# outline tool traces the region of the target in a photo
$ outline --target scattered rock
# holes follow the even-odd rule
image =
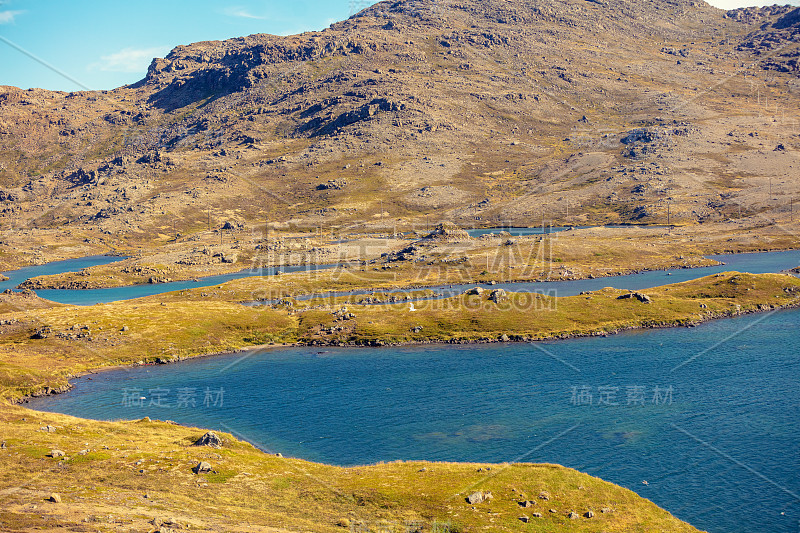
[[[31,335],[31,339],[41,340],[46,339],[53,333],[50,327],[45,326],[38,329]]]
[[[350,520],[346,518],[342,518],[338,520],[336,525],[343,528],[350,528],[351,524]]]
[[[539,494],[538,498],[544,501],[549,501],[551,497],[548,491],[543,491]]]
[[[507,294],[505,290],[501,289],[498,289],[491,292],[490,296],[490,300],[494,302],[494,303],[498,303],[503,300],[507,298]]]
[[[585,518],[589,518],[590,519],[594,517],[595,516],[594,512],[590,510],[591,511],[587,511],[584,515]]]
[[[526,508],[532,507],[536,503],[533,501],[528,500],[524,501],[519,501],[518,504],[520,506]]]
[[[61,503],[61,498],[60,494],[56,493],[52,493],[47,500],[48,501],[55,503]]]
[[[530,519],[526,516],[521,516],[517,519],[524,523],[528,523]]]
[[[480,287],[475,287],[471,289],[470,289],[465,292],[466,295],[482,295],[485,291],[486,290]]]
[[[347,182],[343,180],[336,179],[334,180],[330,180],[326,183],[321,184],[316,187],[317,190],[340,190],[346,188]]]
[[[227,221],[226,221],[224,225],[222,227],[223,230],[240,230],[244,228],[244,224],[235,222]]]
[[[644,294],[636,292],[631,292],[633,293],[624,294],[616,298],[619,300],[630,299],[634,298],[643,303],[647,303],[648,304],[652,302],[651,298]]]
[[[581,516],[576,513],[572,511],[568,513],[567,516],[570,519],[577,519]]]
[[[57,449],[55,449],[50,451],[48,455],[51,457],[55,458],[64,457],[66,453],[62,451]]]
[[[199,439],[194,443],[194,446],[206,446],[214,448],[221,448],[223,445],[223,441],[213,432],[208,432]]]
[[[156,517],[150,523],[160,529],[157,531],[169,531],[173,529],[181,529],[182,525],[174,518],[164,518],[164,519]]]
[[[541,518],[542,516],[542,514],[537,512],[534,513],[533,512],[531,516],[534,518]]]
[[[196,474],[204,473],[212,471],[212,467],[210,463],[203,461],[201,462],[200,462],[193,468],[193,472]]]
[[[468,496],[466,500],[468,503],[473,505],[482,503],[489,500],[493,499],[492,493],[487,491],[486,492],[482,491],[476,491]]]
[[[52,433],[56,432],[56,427],[49,425],[42,427],[39,430],[47,432]]]

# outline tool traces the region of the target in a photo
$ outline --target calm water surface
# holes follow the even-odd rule
[[[303,266],[286,266],[257,269],[249,269],[233,273],[198,278],[198,281],[189,280],[158,284],[149,284],[97,289],[45,289],[36,291],[37,295],[45,299],[68,305],[90,305],[131,299],[187,289],[216,286],[232,280],[257,276],[272,276],[279,272],[288,273],[301,271],[320,270],[331,268],[336,265],[305,265]],[[28,267],[3,273],[10,279],[0,283],[0,292],[7,289],[13,289],[26,280],[40,276],[59,274],[69,272],[76,272],[88,267],[107,264],[125,259],[124,257],[95,256],[68,260]]]
[[[113,371],[76,380],[76,389],[63,396],[34,401],[32,407],[96,419],[132,419],[147,416],[230,432],[267,450],[321,462],[348,465],[400,459],[490,462],[520,461],[560,463],[627,487],[701,529],[717,532],[796,532],[800,513],[800,465],[799,310],[790,310],[717,321],[693,328],[633,332],[611,337],[528,344],[315,350],[310,348],[279,349],[242,356],[221,356],[166,366]]]

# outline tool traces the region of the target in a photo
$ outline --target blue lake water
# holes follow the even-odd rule
[[[800,266],[800,250],[781,252],[757,253],[709,256],[726,264],[720,266],[692,269],[676,269],[665,271],[646,272],[624,276],[560,282],[500,283],[482,286],[486,288],[499,288],[519,292],[537,292],[560,296],[568,296],[609,286],[617,288],[637,290],[665,284],[685,281],[728,270],[735,270],[754,273],[777,272]],[[305,265],[301,266],[286,266],[242,271],[228,274],[199,278],[196,282],[192,280],[166,283],[126,286],[113,288],[76,290],[48,289],[36,291],[41,298],[69,305],[88,305],[125,300],[194,288],[217,286],[225,282],[243,278],[274,275],[279,271],[286,273],[334,268],[338,265]],[[94,256],[29,267],[3,273],[11,279],[0,283],[0,291],[14,288],[26,280],[34,277],[79,271],[84,268],[120,261],[124,257]],[[430,286],[435,292],[445,297],[459,294],[476,284]],[[408,292],[416,289],[401,289],[388,291],[353,291],[328,293],[324,296],[339,296],[364,294],[376,292]],[[297,299],[308,299],[316,295],[304,295]],[[537,228],[520,228],[533,231]]]
[[[629,488],[699,528],[718,533],[796,532],[800,513],[800,388],[797,381],[800,374],[800,309],[716,321],[693,328],[639,331],[609,337],[538,343],[357,349],[292,348],[200,359],[173,365],[109,371],[76,380],[74,390],[62,396],[31,401],[31,407],[95,419],[134,419],[146,416],[230,432],[268,451],[328,463],[348,465],[395,460],[502,462],[546,462],[563,464]]]
[[[124,260],[126,257],[100,256],[88,256],[90,257],[53,262],[35,266],[25,267],[17,270],[4,272],[2,273],[10,279],[4,281],[0,281],[0,292],[9,289],[13,289],[20,284],[29,279],[40,276],[60,274],[67,272],[76,272],[82,269],[94,266],[108,264],[119,261]]]
[[[662,271],[650,271],[629,275],[565,281],[527,282],[484,284],[463,284],[443,285],[428,287],[441,298],[460,294],[472,287],[478,286],[488,289],[502,289],[515,292],[536,292],[560,297],[577,295],[584,291],[593,291],[608,287],[621,289],[638,290],[691,280],[725,271],[737,271],[753,273],[774,273],[784,271],[800,265],[800,250],[777,252],[753,253],[707,256],[722,263],[716,266],[688,269],[673,269]],[[306,300],[322,296],[329,298],[345,296],[373,294],[406,293],[420,290],[413,288],[404,289],[343,291],[297,296],[296,300]],[[273,299],[262,303],[273,303]]]
[[[504,232],[510,233],[513,236],[539,235],[559,232],[564,231],[570,227],[552,226],[541,226],[539,227],[505,227],[485,228],[467,229],[466,231],[470,237],[477,238],[484,235],[497,234]],[[588,228],[589,226],[574,227],[578,229]]]
[[[37,295],[45,299],[68,305],[91,305],[108,302],[126,300],[176,291],[195,288],[216,286],[232,280],[257,276],[273,276],[279,271],[284,273],[331,268],[335,265],[305,265],[303,266],[286,266],[257,269],[249,269],[234,273],[198,278],[198,282],[192,280],[155,284],[135,285],[111,288],[74,290],[70,289],[45,289],[36,291]],[[13,289],[25,281],[34,277],[72,272],[93,266],[108,264],[125,259],[124,257],[94,256],[84,258],[67,260],[29,267],[3,273],[10,279],[0,283],[0,290]]]
[[[656,226],[618,225],[596,226],[545,226],[535,227],[504,227],[467,229],[466,231],[470,237],[477,238],[484,235],[495,234],[502,232],[510,233],[511,236],[519,236],[538,235],[561,232],[570,229],[583,229],[596,227],[615,228],[643,227],[650,228],[665,228],[668,226]]]

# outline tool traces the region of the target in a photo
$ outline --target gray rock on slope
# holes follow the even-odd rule
[[[194,443],[194,446],[206,446],[214,448],[220,448],[224,445],[222,439],[213,432],[208,432],[199,439]]]

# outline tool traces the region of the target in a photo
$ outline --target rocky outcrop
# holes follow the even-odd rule
[[[431,233],[426,236],[427,240],[444,243],[465,242],[470,242],[473,240],[466,231],[459,228],[451,223],[440,223]]]
[[[219,448],[223,447],[223,443],[222,439],[217,436],[215,432],[208,432],[199,439],[194,443],[194,446],[206,446],[214,448]]]
[[[647,303],[648,304],[652,302],[652,299],[647,295],[642,293],[636,292],[631,292],[633,293],[624,294],[616,298],[619,300],[631,299],[635,299],[643,303]]]
[[[792,44],[797,42],[800,38],[800,8],[793,8],[789,6],[773,6],[760,11],[748,11],[742,17],[763,21],[764,13],[774,16],[780,15],[775,22],[763,24],[759,30],[748,35],[736,48],[741,51],[749,51],[759,56],[768,56],[758,64],[762,69],[780,72],[793,73],[800,72],[800,52]]]

